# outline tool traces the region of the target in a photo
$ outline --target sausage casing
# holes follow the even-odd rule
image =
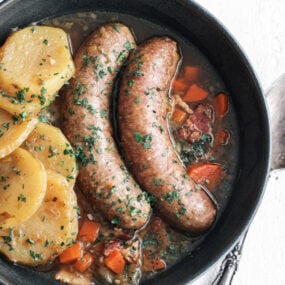
[[[166,37],[153,38],[141,44],[131,58],[123,76],[120,89],[118,109],[121,146],[129,168],[140,185],[155,197],[156,208],[165,218],[178,228],[194,233],[200,233],[208,229],[215,219],[216,213],[215,207],[205,192],[188,177],[185,170],[172,146],[167,125],[167,115],[171,109],[171,105],[168,95],[171,80],[175,73],[179,59],[176,42]]]
[[[65,94],[63,109],[64,114],[63,129],[65,134],[73,145],[80,168],[78,180],[81,189],[91,197],[94,207],[100,210],[111,223],[124,228],[133,229],[139,228],[145,224],[150,214],[150,206],[139,186],[130,175],[121,159],[113,138],[113,130],[110,119],[110,106],[114,81],[119,70],[127,58],[130,52],[135,46],[133,35],[127,27],[119,23],[111,23],[100,27],[82,44],[75,56],[75,65],[76,69],[75,76]]]

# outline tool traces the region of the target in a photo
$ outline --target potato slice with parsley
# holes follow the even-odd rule
[[[30,152],[43,163],[46,169],[51,169],[64,176],[73,187],[77,174],[76,163],[74,153],[68,141],[61,131],[61,130],[51,125],[44,123],[38,123],[36,127],[29,136],[23,144],[23,148],[27,149]]]
[[[0,159],[8,155],[21,145],[35,127],[38,121],[37,117],[25,118],[27,117],[17,117],[12,115],[6,111],[0,108]]]
[[[30,218],[39,208],[45,195],[47,182],[46,172],[42,163],[26,150],[19,148],[14,151],[14,152],[0,160],[0,227],[5,228],[16,226]]]
[[[77,202],[75,193],[64,177],[50,170],[47,170],[47,190],[42,204],[36,213],[29,219],[19,226],[4,230],[0,230],[0,251],[8,257],[13,262],[34,266],[47,263],[48,261],[53,260],[69,246],[73,243],[76,238],[78,230],[77,209]]]
[[[0,49],[0,106],[11,113],[19,115],[23,112],[37,114],[43,107],[48,105],[54,98],[55,93],[62,87],[62,85],[72,77],[74,73],[74,66],[70,51],[67,34],[62,29],[53,27],[43,26],[31,26],[15,32],[9,36],[3,45]]]

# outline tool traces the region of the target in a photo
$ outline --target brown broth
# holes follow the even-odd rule
[[[76,52],[82,41],[97,27],[101,24],[112,21],[119,21],[124,23],[131,27],[139,43],[152,36],[167,35],[175,39],[179,44],[183,58],[181,71],[185,65],[196,65],[200,66],[202,71],[198,83],[209,93],[209,97],[202,104],[212,104],[214,96],[220,92],[228,93],[226,87],[220,77],[205,56],[192,44],[169,29],[151,23],[145,20],[122,14],[102,12],[95,13],[90,12],[62,16],[58,18],[46,20],[42,24],[60,27],[67,31],[70,36],[70,40],[73,52]],[[167,266],[167,268],[178,262],[180,259],[189,254],[200,244],[204,237],[195,238],[191,237],[184,233],[179,232],[162,222],[162,230],[158,231],[149,230],[149,226],[135,233],[131,233],[134,239],[140,240],[144,251],[156,258],[163,259]],[[232,103],[230,99],[230,109],[228,113],[221,123],[219,127],[230,131],[230,138],[229,143],[225,146],[219,147],[214,153],[214,161],[223,165],[226,170],[226,176],[214,191],[214,195],[220,207],[219,216],[220,216],[224,208],[233,189],[234,181],[237,174],[238,138],[238,131],[235,113]],[[100,267],[96,266],[91,269],[95,284],[98,282],[106,283],[108,278],[114,282],[121,282],[117,284],[136,284],[142,279],[146,279],[152,276],[155,272],[141,272],[139,266],[129,266],[127,272],[127,276],[118,276]],[[121,236],[122,232],[115,230],[103,219],[99,213],[95,213],[83,196],[79,193],[80,203],[82,210],[82,220],[88,214],[101,224],[100,237],[100,241],[104,240],[108,241]],[[174,139],[174,146],[181,156],[181,146],[184,142],[178,139],[175,133],[175,124],[170,121],[170,131]],[[98,242],[96,245],[89,245],[88,249],[96,255]],[[157,223],[158,220],[153,215],[151,223]],[[192,103],[188,105],[194,109],[198,104]],[[214,133],[218,127],[214,125]],[[190,163],[185,163],[186,168]]]

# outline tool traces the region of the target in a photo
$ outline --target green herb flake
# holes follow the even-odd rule
[[[107,117],[107,110],[103,109],[101,109],[100,112],[100,116],[102,119]]]
[[[41,253],[37,253],[32,250],[30,250],[30,255],[33,261],[35,262],[43,259],[43,258]]]
[[[139,132],[134,132],[134,134],[133,134],[136,141],[137,142],[144,146],[145,149],[149,149],[151,148],[152,136],[151,134],[148,134],[144,136]]]
[[[34,241],[32,239],[28,238],[27,240],[26,238],[26,242],[31,243],[29,244],[34,244]]]
[[[134,83],[134,80],[132,79],[130,80],[129,80],[127,84],[128,84],[128,87],[132,87]]]
[[[89,66],[91,64],[91,60],[90,57],[88,57],[85,53],[82,57],[83,64],[86,66]]]
[[[22,194],[20,194],[17,199],[18,201],[23,202],[25,203],[26,201],[26,197]]]
[[[23,89],[16,92],[16,98],[18,99],[16,99],[20,104],[24,104],[26,100],[25,99],[25,93],[29,91],[29,88],[23,88]]]
[[[1,125],[7,130],[9,130],[10,126],[10,123],[8,122],[6,122]]]
[[[115,24],[114,23],[113,28],[116,32],[120,33],[120,26],[118,24]]]
[[[7,184],[3,186],[3,190],[7,190],[10,186],[10,184]]]
[[[113,225],[117,225],[121,222],[121,218],[120,217],[116,217],[112,219],[111,222]]]
[[[126,60],[128,54],[126,50],[122,50],[124,51],[121,51],[116,60],[117,64],[118,63],[122,62]]]
[[[108,66],[107,69],[110,74],[113,74],[113,70],[114,71],[112,67],[110,66]]]
[[[181,215],[185,215],[187,211],[187,209],[183,207],[179,210],[179,212]]]
[[[132,47],[131,43],[128,41],[124,43],[123,47],[127,49],[128,50],[130,50]]]
[[[54,148],[55,147],[49,146],[50,155],[49,153],[48,158],[54,157],[54,156],[58,155],[58,151]]]
[[[38,117],[39,121],[43,123],[47,123],[48,121],[47,117],[44,115],[40,114]]]

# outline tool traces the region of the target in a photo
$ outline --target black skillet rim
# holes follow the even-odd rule
[[[11,27],[28,25],[26,24],[43,19],[51,15],[65,14],[80,10],[90,10],[96,5],[101,10],[106,10],[107,5],[112,11],[132,14],[134,16],[146,12],[145,18],[159,22],[160,16],[162,22],[173,23],[179,28],[179,32],[195,43],[216,68],[219,64],[219,60],[223,61],[223,56],[228,56],[227,60],[232,61],[233,66],[237,65],[243,74],[241,79],[246,81],[254,98],[253,102],[257,104],[258,122],[254,127],[261,127],[255,132],[260,132],[260,144],[257,148],[260,155],[252,169],[241,169],[241,174],[237,182],[237,186],[245,171],[248,175],[252,171],[257,184],[253,185],[249,175],[244,178],[249,179],[250,187],[254,187],[249,198],[252,202],[249,209],[243,209],[246,211],[239,221],[229,221],[223,216],[215,228],[208,236],[199,249],[168,270],[145,282],[143,284],[184,284],[188,281],[193,280],[211,266],[220,257],[228,251],[237,240],[242,232],[248,227],[257,209],[261,199],[269,170],[270,146],[270,137],[268,117],[265,101],[258,83],[250,64],[237,44],[222,25],[212,16],[198,5],[188,0],[151,0],[145,0],[129,1],[127,10],[119,0],[99,0],[95,2],[88,0],[53,0],[49,1],[33,0],[4,0],[0,5],[0,12],[10,16],[9,23],[3,23],[0,17],[0,25],[2,32],[0,37],[7,35]],[[2,280],[9,284],[36,284],[40,282],[44,284],[53,284],[45,275],[20,266],[15,267],[6,262],[0,265],[0,271],[4,271]],[[225,82],[232,82],[230,77],[222,67],[217,69]],[[241,131],[241,143],[245,142],[252,144],[246,138],[249,131],[245,126]],[[228,225],[232,222],[231,232],[223,232],[223,224]],[[203,42],[203,38],[214,38],[220,41],[213,40],[206,46]],[[12,17],[16,12],[24,15],[24,22],[18,17]],[[159,11],[156,16],[147,14],[152,10]],[[243,108],[242,104],[237,101],[237,107]],[[185,25],[191,25],[191,33]],[[193,22],[188,20],[191,14]],[[174,17],[179,14],[179,19]],[[243,91],[243,83],[240,87]],[[139,13],[135,10],[139,8]],[[242,156],[241,164],[244,158]]]

